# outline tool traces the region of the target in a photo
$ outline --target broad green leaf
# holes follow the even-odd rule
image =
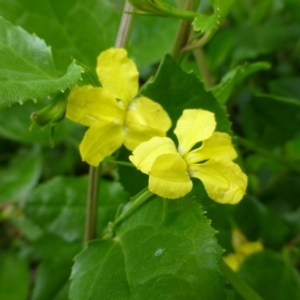
[[[161,300],[169,299],[176,300],[189,299],[218,300],[224,298],[223,281],[221,270],[221,249],[218,245],[214,236],[215,230],[210,227],[210,221],[204,217],[202,209],[196,201],[190,198],[182,198],[178,200],[165,200],[155,196],[145,204],[120,225],[114,238],[105,240],[98,240],[91,242],[85,250],[77,256],[72,272],[70,295],[71,300],[84,299],[100,299]]]
[[[87,190],[88,182],[87,177],[57,177],[38,186],[27,199],[25,209],[26,216],[46,231],[63,239],[68,242],[81,241],[83,238]],[[117,209],[119,205],[127,200],[127,195],[123,190],[121,186],[118,182],[110,182],[102,179],[99,188],[100,193],[99,195],[98,224],[98,232],[100,233],[109,221],[113,220]]]
[[[299,299],[300,291],[300,279],[299,274],[295,268],[290,264],[288,259],[284,259],[284,257],[275,252],[268,250],[255,254],[247,258],[242,265],[238,273],[263,299],[281,300],[286,299],[295,300]]]
[[[260,96],[252,97],[246,106],[242,116],[244,130],[247,137],[257,143],[262,147],[266,147],[270,148],[281,145],[293,137],[299,132],[300,124],[299,113],[300,115],[300,102],[295,100],[278,97],[270,95],[264,95]]]
[[[18,254],[14,252],[4,252],[4,251],[0,253],[0,299],[7,300],[24,300],[28,299],[30,274],[29,273],[29,264],[26,258],[22,257]]]
[[[265,62],[258,62],[256,63],[244,64],[243,66],[239,66],[235,69],[227,73],[222,79],[220,83],[216,86],[212,88],[212,91],[214,95],[220,103],[224,105],[229,99],[232,93],[235,86],[250,75],[262,70],[268,70],[271,66],[269,63]]]
[[[193,27],[195,31],[208,32],[212,32],[216,31],[229,12],[232,5],[234,4],[235,0],[210,0],[212,6],[214,10],[213,14],[209,16],[208,15],[200,14],[194,19],[193,23]]]
[[[8,139],[26,144],[41,144],[49,147],[50,152],[50,144],[49,140],[50,134],[50,128],[46,127],[42,131],[40,126],[34,126],[31,132],[28,130],[31,124],[30,115],[46,106],[49,100],[44,99],[36,104],[31,101],[27,101],[22,105],[14,105],[0,110],[0,135]],[[54,140],[55,144],[62,142],[72,131],[79,132],[82,128],[66,119],[55,127],[55,136]]]
[[[0,170],[0,202],[19,202],[17,203],[23,202],[28,195],[30,191],[34,188],[38,181],[41,173],[42,163],[40,151],[36,149],[30,152],[18,153],[18,155],[15,155],[9,166]]]
[[[141,91],[142,94],[161,104],[169,114],[173,122],[171,131],[173,130],[179,117],[180,117],[184,109],[197,108],[201,108],[215,113],[217,124],[216,131],[226,132],[230,132],[230,124],[225,109],[221,106],[210,92],[206,92],[203,85],[194,74],[184,72],[168,54],[162,62],[156,75],[153,81],[145,85]]]
[[[11,105],[18,102],[22,104],[25,101],[29,99],[39,99],[60,90],[64,90],[76,84],[81,77],[82,69],[73,62],[68,68],[66,74],[60,77],[57,76],[53,63],[51,51],[41,39],[34,35],[31,35],[21,28],[13,25],[1,17],[0,18],[0,108]]]
[[[35,284],[32,292],[32,296],[31,300],[46,300],[61,299],[68,300],[68,290],[67,288],[74,256],[79,252],[83,245],[79,242],[73,243],[68,243],[55,236],[49,235],[45,235],[34,244],[34,250],[37,256],[41,259],[41,263],[38,265]]]

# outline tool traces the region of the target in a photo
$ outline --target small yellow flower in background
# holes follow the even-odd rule
[[[119,49],[112,48],[103,52],[98,56],[96,72],[101,83],[102,87],[85,86],[72,88],[68,98],[66,117],[73,121],[89,127],[85,134],[80,146],[81,159],[96,167],[105,157],[109,156],[115,151],[124,143],[125,147],[132,150],[142,142],[149,140],[152,136],[165,136],[167,131],[171,126],[171,121],[168,115],[164,110],[161,105],[143,96],[134,98],[137,94],[138,90],[138,72],[136,66],[132,60],[127,57],[127,53],[125,49],[117,48]]]
[[[236,229],[233,230],[232,239],[232,244],[233,248],[235,251],[235,253],[231,253],[227,255],[223,258],[227,265],[234,271],[238,271],[241,265],[247,257],[253,254],[258,252],[263,251],[264,247],[261,241],[249,242],[246,237],[242,234],[240,230]]]
[[[190,177],[195,177],[201,180],[210,198],[220,203],[227,203],[234,204],[240,201],[244,195],[247,183],[247,178],[238,165],[231,161],[237,157],[237,155],[231,142],[231,138],[227,133],[215,132],[216,124],[215,118],[213,113],[202,109],[188,109],[183,111],[183,115],[179,119],[175,129],[175,133],[179,142],[178,150],[171,138],[165,137],[154,137],[148,141],[141,144],[135,149],[129,159],[140,170],[144,173],[149,174],[149,190],[158,195],[165,198],[175,199],[184,196],[190,192],[192,188],[192,182]],[[193,148],[198,142],[202,142],[201,146]]]

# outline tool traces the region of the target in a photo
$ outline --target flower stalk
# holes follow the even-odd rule
[[[99,172],[98,167],[90,166],[89,173],[89,186],[87,199],[86,216],[85,230],[84,241],[84,245],[87,245],[88,241],[96,238],[97,234],[97,209],[98,205],[99,177]],[[129,2],[125,1],[123,12],[119,29],[115,44],[116,47],[126,47],[128,42],[132,26],[133,16],[133,9]]]

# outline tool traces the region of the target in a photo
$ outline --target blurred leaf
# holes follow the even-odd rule
[[[57,177],[38,186],[27,199],[25,209],[25,215],[49,233],[57,236],[68,242],[81,241],[83,238],[86,202],[88,181],[87,177]],[[118,182],[110,182],[105,180],[101,180],[99,188],[99,197],[100,201],[98,211],[98,234],[102,231],[109,221],[113,220],[117,209],[119,205],[127,200],[127,195],[121,186]]]
[[[272,66],[266,62],[255,62],[257,63],[247,64],[247,63],[242,66],[239,66],[235,69],[229,72],[223,77],[221,81],[218,85],[213,87],[211,90],[216,98],[220,104],[225,105],[232,93],[236,85],[249,76],[259,71],[263,70],[267,70]]]
[[[266,246],[271,247],[275,249],[279,249],[286,241],[289,235],[289,229],[287,225],[277,216],[268,209],[268,207],[261,203],[255,198],[250,196],[246,196],[237,206],[234,215],[235,220],[236,224],[250,240],[254,241],[260,239],[261,239]]]
[[[202,14],[198,15],[194,20],[192,24],[195,31],[208,32],[215,31],[220,25],[229,12],[231,7],[235,1],[236,0],[210,0],[211,4],[214,10],[214,13],[210,16]]]
[[[37,143],[48,146],[50,152],[50,144],[49,140],[50,128],[46,128],[41,131],[41,128],[37,126],[33,127],[33,129],[30,133],[28,130],[31,124],[30,115],[34,112],[44,107],[47,102],[45,101],[41,101],[35,105],[33,102],[26,102],[23,106],[15,105],[11,107],[0,110],[0,135],[1,135],[9,139],[27,144],[28,143]],[[55,136],[54,140],[56,144],[61,141],[70,134],[72,130],[80,128],[73,123],[66,119],[55,127]]]
[[[296,20],[300,23],[300,4],[298,0],[284,0],[285,5],[289,12],[293,15]]]
[[[27,153],[19,153],[19,155],[15,155],[9,166],[4,169],[0,170],[0,202],[16,202],[24,200],[25,198],[34,187],[38,181],[41,173],[42,163],[39,149],[36,149],[32,151]]]
[[[71,86],[76,84],[81,77],[82,68],[73,63],[69,66],[66,74],[58,79],[53,63],[51,52],[44,42],[36,36],[30,34],[21,28],[13,25],[1,17],[0,18],[0,74],[0,108],[11,105],[18,102],[22,103],[26,100],[31,99],[39,99],[49,95],[59,90],[64,90]]]
[[[70,296],[71,300],[82,299],[130,299],[135,300],[170,299],[174,300],[191,299],[224,299],[223,280],[221,273],[221,251],[214,236],[215,232],[210,226],[209,220],[205,218],[199,204],[189,198],[182,198],[178,200],[166,200],[156,197],[151,199],[132,215],[117,229],[116,236],[112,239],[94,241],[89,244],[88,248],[78,255],[72,271],[72,278]]]
[[[288,259],[284,260],[283,256],[267,249],[266,251],[255,254],[246,258],[238,273],[255,291],[261,295],[263,299],[282,300],[282,299],[297,300],[299,299],[300,291],[300,278],[298,273],[294,267],[290,265]]]
[[[296,99],[300,101],[300,80],[299,76],[294,78],[282,78],[275,80],[270,81],[268,85],[271,93],[275,95],[276,95],[288,98]]]
[[[29,285],[29,281],[30,277],[27,259],[14,252],[1,252],[0,255],[0,299],[7,300],[24,300],[28,299]]]
[[[120,13],[125,1],[120,2],[119,6],[108,0],[95,0],[79,1],[67,0],[63,1],[55,0],[46,0],[42,2],[36,0],[0,0],[0,15],[14,23],[20,25],[28,31],[36,33],[40,37],[45,39],[46,43],[52,47],[53,52],[54,62],[58,70],[64,72],[71,57],[85,64],[94,72],[96,63],[96,59],[100,52],[114,45],[120,20]],[[130,57],[134,59],[138,65],[145,66],[150,63],[156,62],[169,50],[177,30],[178,20],[172,20],[168,18],[148,17],[136,16],[130,40],[128,46]],[[156,47],[159,43],[160,47]]]
[[[34,249],[39,257],[41,258],[41,263],[38,267],[37,271],[36,278],[31,300],[46,300],[61,299],[68,300],[68,289],[66,289],[69,279],[74,256],[79,252],[82,246],[80,242],[72,243],[68,243],[55,236],[49,235],[45,235],[34,244]]]
[[[242,116],[244,130],[247,137],[254,141],[261,146],[270,148],[282,145],[299,132],[300,124],[300,101],[292,100],[269,95],[255,96],[248,102]]]
[[[217,123],[216,131],[226,132],[230,132],[229,128],[230,124],[225,109],[217,101],[210,92],[206,92],[203,85],[194,74],[185,73],[169,55],[167,55],[162,62],[156,75],[153,81],[146,84],[141,91],[142,94],[161,104],[169,114],[172,120],[173,124],[171,131],[173,130],[179,117],[181,116],[184,109],[196,108],[200,108],[214,112]]]

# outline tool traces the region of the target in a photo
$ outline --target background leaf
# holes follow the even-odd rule
[[[170,299],[174,300],[191,299],[223,299],[223,279],[221,273],[221,250],[218,246],[214,237],[215,231],[209,226],[210,222],[204,217],[200,205],[190,198],[182,198],[178,200],[166,200],[156,197],[151,199],[120,225],[113,239],[92,241],[87,248],[78,255],[72,272],[72,280],[70,294],[71,300],[84,299],[145,299]]]

